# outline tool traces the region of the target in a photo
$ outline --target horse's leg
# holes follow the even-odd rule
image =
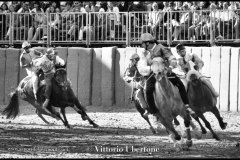
[[[167,118],[165,121],[164,117],[163,119],[160,113],[158,113],[156,114],[159,120],[165,127],[168,133],[170,132],[171,136],[170,134],[170,136],[175,144],[176,140],[181,140],[181,137],[178,133],[173,126],[172,121],[168,121]],[[171,135],[174,134],[175,138],[174,136],[174,140],[173,137]]]
[[[80,114],[83,120],[88,120],[89,124],[93,125],[94,129],[95,128],[99,127],[96,123],[91,120],[87,114],[82,108],[83,108],[77,98],[75,98],[74,103],[75,101],[75,106],[72,107],[73,106],[71,106],[75,111]]]
[[[186,143],[188,147],[192,146],[192,139],[191,141],[192,137],[191,139],[190,126],[190,122],[191,118],[189,114],[186,112],[185,113],[184,117],[183,115],[184,122],[185,128],[186,126],[187,139]]]
[[[174,123],[176,126],[180,125],[180,124],[176,117],[174,119]]]
[[[208,122],[202,112],[200,115],[199,113],[199,116],[204,122],[207,128],[211,131],[213,138],[217,139],[215,140],[220,140],[220,139],[212,129],[210,123]]]
[[[67,120],[66,115],[65,108],[63,108],[65,107],[61,108],[61,112],[63,116],[64,120],[63,122],[64,124],[67,128],[70,128],[70,126]],[[65,122],[64,123],[64,121],[65,121]]]
[[[63,123],[66,127],[65,123],[66,123],[61,116],[59,112],[56,112],[55,108],[54,108],[50,103],[47,107],[51,114],[52,113],[54,115],[63,122]]]
[[[223,118],[221,117],[219,112],[216,106],[215,105],[211,111],[216,117],[218,119],[219,123],[220,126],[222,130],[226,129],[227,123],[223,122]]]
[[[44,114],[51,117],[56,119],[59,120],[58,117],[53,114],[48,114],[50,113],[45,112],[39,104],[40,103],[38,103],[34,100],[31,98],[30,98],[26,101],[28,102],[36,108],[38,112],[35,113]],[[41,117],[43,116],[40,116],[41,119],[46,123],[45,121],[47,120],[44,121]],[[49,123],[50,122],[47,123],[48,125]]]
[[[199,118],[198,114],[192,115],[194,114],[190,115],[198,122],[201,128],[202,132],[202,134],[206,134],[208,132],[206,130],[201,123],[199,119]]]
[[[135,102],[134,100],[135,106],[138,111],[142,117],[146,120],[150,127],[150,129],[154,135],[155,134],[157,133],[150,122],[148,116],[145,116],[143,115],[145,111],[145,109],[143,109],[139,103],[139,101],[138,103],[136,99]]]
[[[49,122],[42,116],[42,114],[38,111],[40,110],[36,109],[36,114],[48,125],[53,124]]]

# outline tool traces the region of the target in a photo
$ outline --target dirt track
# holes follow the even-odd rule
[[[240,149],[239,145],[240,139],[240,121],[240,113],[220,112],[224,119],[228,124],[226,130],[222,131],[219,126],[216,118],[210,113],[204,113],[207,118],[216,132],[223,141],[215,141],[209,132],[200,139],[193,138],[193,145],[189,151],[182,151],[178,152],[173,149],[173,144],[169,143],[170,142],[164,128],[159,129],[159,133],[155,135],[152,134],[147,123],[134,108],[123,109],[115,107],[109,108],[95,107],[91,106],[87,107],[88,114],[100,127],[95,129],[86,121],[82,121],[81,117],[71,109],[67,109],[67,117],[72,129],[66,129],[61,122],[45,116],[49,122],[55,123],[52,125],[45,125],[43,121],[36,115],[32,106],[21,106],[20,110],[20,114],[15,120],[10,120],[0,115],[0,158],[111,158],[149,158],[153,157],[168,158],[187,158],[191,157],[198,158],[240,158]],[[154,127],[157,127],[153,117],[150,117]],[[181,118],[178,118],[183,125]],[[199,125],[194,121],[197,126]]]

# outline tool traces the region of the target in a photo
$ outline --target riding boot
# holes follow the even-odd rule
[[[43,104],[42,107],[44,111],[51,114],[47,108],[50,102],[50,99],[46,99]]]
[[[219,97],[219,93],[215,90],[212,84],[209,79],[205,78],[201,78],[201,81],[208,86],[212,93],[215,97]]]
[[[38,77],[35,73],[32,77],[33,87],[33,91],[35,100],[37,101],[37,97],[38,83]]]
[[[186,104],[185,106],[188,113],[190,113],[190,115],[192,114],[196,114],[195,113],[189,106],[189,104]]]
[[[148,106],[144,98],[144,94],[142,89],[138,89],[136,92],[136,96],[138,99],[141,106],[145,111],[143,115],[145,117],[147,117],[149,113],[148,108]]]

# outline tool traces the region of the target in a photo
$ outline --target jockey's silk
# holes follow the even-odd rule
[[[42,69],[45,75],[46,72],[47,73],[54,73],[55,71],[54,62],[52,60],[48,59],[46,55],[41,56],[43,57],[34,60],[33,63],[34,67],[36,67],[36,69]]]
[[[35,69],[42,69],[44,73],[55,73],[55,64],[58,64],[62,66],[65,64],[64,60],[62,59],[58,56],[56,56],[55,61],[53,60],[48,59],[46,55],[43,55],[43,56],[37,59],[33,60],[33,65]]]
[[[30,63],[35,59],[40,58],[40,52],[38,52],[31,48],[29,53],[26,53],[26,51],[23,51],[20,57],[20,63],[22,63],[22,65],[28,64]],[[31,76],[33,71],[33,68],[32,67],[29,67],[25,68],[28,75],[29,76]]]

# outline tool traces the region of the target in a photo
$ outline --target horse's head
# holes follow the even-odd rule
[[[164,60],[165,59],[163,59],[160,57],[156,57],[152,60],[152,64],[151,66],[152,70],[155,75],[155,77],[157,80],[161,80],[162,78],[166,76],[167,71],[166,68],[166,64]]]
[[[54,78],[58,85],[64,88],[65,89],[67,89],[68,85],[67,74],[66,70],[64,68],[61,68],[57,69],[54,75]]]
[[[196,86],[200,84],[200,75],[198,71],[194,70],[190,70],[187,74],[186,78],[187,78],[188,83],[190,83],[194,86]]]

